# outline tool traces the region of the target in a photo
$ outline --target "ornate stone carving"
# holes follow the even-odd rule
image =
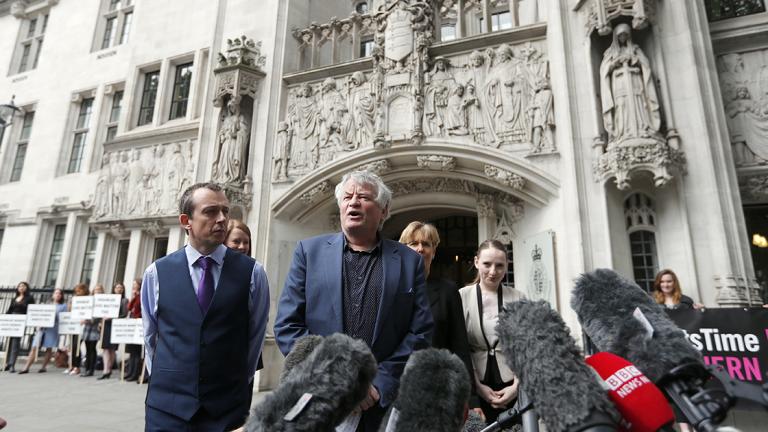
[[[219,65],[214,71],[216,82],[213,101],[215,107],[222,107],[228,98],[241,98],[246,95],[256,100],[258,93],[259,84],[265,75],[261,68],[265,65],[266,59],[261,54],[261,41],[255,43],[244,35],[235,40],[227,39],[227,48],[218,55]]]
[[[719,56],[717,60],[722,96],[734,159],[737,166],[744,167],[768,164],[768,142],[766,138],[768,134],[768,78],[768,62],[763,60],[768,49],[745,53],[730,53]]]
[[[495,232],[493,238],[501,242],[506,245],[512,244],[517,235],[512,227],[513,223],[519,220],[522,215],[522,204],[517,204],[513,207],[512,214],[517,217],[511,217],[509,212],[505,209],[502,208],[500,217],[497,222],[497,227]]]
[[[115,223],[107,224],[107,228],[112,237],[119,238],[123,237],[127,235],[127,231],[122,223],[118,222]]]
[[[250,131],[250,124],[240,110],[240,97],[234,97],[227,102],[227,112],[222,121],[216,138],[214,158],[212,173],[212,180],[222,184],[228,184],[239,185],[245,176],[247,163],[246,156],[249,143]]]
[[[436,178],[429,178],[406,180],[396,181],[389,185],[392,191],[394,196],[404,195],[418,193],[453,193],[476,194],[478,193],[475,185],[469,181],[438,177]]]
[[[181,192],[193,183],[195,171],[192,156],[195,140],[187,140],[160,145],[107,152],[102,156],[102,166],[99,172],[93,197],[92,221],[113,220],[177,215],[178,198]]]
[[[12,2],[10,6],[10,14],[16,18],[21,19],[26,16],[26,9],[28,5],[28,0],[17,0]]]
[[[456,157],[432,154],[427,155],[417,155],[417,167],[425,169],[439,171],[453,171],[456,166]]]
[[[300,200],[307,205],[314,204],[322,198],[328,195],[332,188],[331,181],[325,180],[315,186],[307,192],[301,195]]]
[[[679,137],[674,129],[669,129],[665,137],[661,130],[661,109],[649,60],[637,44],[633,43],[629,24],[618,24],[614,30],[612,45],[605,51],[600,67],[600,80],[603,123],[608,137],[607,148],[598,158],[596,171],[599,182],[615,175],[618,189],[626,189],[633,173],[639,171],[649,171],[653,173],[656,187],[663,186],[671,180],[673,171],[684,173],[685,158],[679,147]]]
[[[250,176],[246,176],[241,185],[234,185],[228,184],[223,185],[224,190],[231,205],[240,207],[244,209],[249,209],[251,208],[253,196],[252,183]],[[242,215],[243,219],[246,215]]]
[[[354,171],[368,171],[380,176],[385,173],[391,171],[391,165],[389,161],[385,159],[381,159],[367,164],[361,165],[355,168]]]
[[[477,213],[478,217],[485,217],[496,218],[496,197],[491,194],[484,194],[482,193],[477,195]]]
[[[758,306],[762,305],[761,296],[761,288],[755,279],[747,280],[746,278],[733,275],[727,275],[723,276],[714,276],[715,286],[717,292],[716,301],[719,306],[726,307],[731,307]]]
[[[288,173],[288,168],[291,158],[291,150],[292,130],[290,130],[286,122],[279,122],[273,152],[273,182],[281,182],[289,180]]]
[[[332,230],[332,231],[339,232],[341,231],[341,228],[340,213],[336,212],[332,213],[329,217],[329,224]]]
[[[525,186],[525,179],[522,177],[509,171],[496,167],[492,165],[486,164],[484,170],[486,177],[498,183],[512,188],[516,190],[522,190]]]
[[[142,230],[151,236],[156,237],[165,231],[165,229],[161,222],[157,220],[153,220],[142,223]]]
[[[760,203],[768,202],[768,173],[763,172],[759,174],[748,175],[739,177],[740,194],[743,202]]]
[[[255,42],[243,35],[238,38],[226,40],[227,46],[223,52],[218,54],[218,67],[236,66],[241,65],[250,67],[260,69],[266,64],[266,57],[261,54],[262,41]]]
[[[577,9],[581,8],[587,15],[587,30],[588,34],[595,30],[601,35],[611,34],[613,21],[620,17],[625,16],[632,17],[632,27],[639,30],[646,27],[655,20],[656,8],[655,0],[580,0]]]

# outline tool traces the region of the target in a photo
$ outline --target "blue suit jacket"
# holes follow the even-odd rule
[[[372,351],[379,364],[378,371],[373,383],[380,393],[380,404],[386,408],[396,397],[400,376],[412,351],[430,346],[433,323],[426,291],[422,258],[409,248],[395,241],[382,240],[382,250],[384,285],[374,331]],[[343,332],[342,275],[343,233],[337,233],[315,237],[298,242],[287,278],[279,301],[274,331],[277,344],[284,356],[290,352],[295,341],[308,334],[326,335]]]

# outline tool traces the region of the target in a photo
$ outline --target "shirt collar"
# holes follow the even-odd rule
[[[224,257],[226,253],[227,248],[221,243],[211,254],[207,255],[211,258],[221,267],[223,264]],[[188,263],[190,266],[194,264],[203,255],[198,251],[191,246],[192,245],[186,244],[185,251]]]
[[[373,253],[377,251],[377,250],[381,248],[382,242],[381,236],[377,232],[377,243],[372,249],[364,251],[359,251],[352,249],[349,245],[345,235],[342,235],[343,241],[343,250],[348,251],[360,253]]]

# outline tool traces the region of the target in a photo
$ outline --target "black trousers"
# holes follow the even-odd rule
[[[86,351],[86,358],[85,365],[87,372],[93,372],[95,368],[96,358],[96,346],[98,341],[85,341]]]
[[[10,350],[8,358],[6,360],[6,366],[13,368],[15,365],[16,361],[20,347],[20,343],[21,339],[17,337],[11,337],[9,344]]]
[[[78,335],[72,335],[72,344],[71,348],[72,352],[72,367],[80,368],[81,364],[81,353],[79,348],[79,344],[80,340]]]

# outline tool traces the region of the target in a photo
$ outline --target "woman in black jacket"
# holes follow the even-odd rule
[[[16,294],[6,313],[9,314],[26,314],[28,305],[30,304],[34,304],[34,299],[31,294],[29,284],[22,281],[17,285]],[[10,351],[4,370],[6,371],[15,372],[15,364],[18,354],[21,338],[13,337],[10,340]]]
[[[694,302],[690,297],[683,295],[680,286],[677,276],[671,269],[664,269],[655,276],[653,295],[655,301],[669,309],[699,309],[704,306]]]

